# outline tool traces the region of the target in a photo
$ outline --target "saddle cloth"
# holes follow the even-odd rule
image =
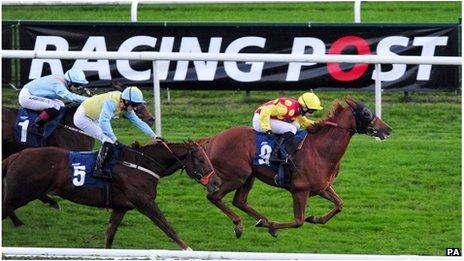
[[[102,179],[94,178],[92,174],[96,163],[97,151],[70,151],[68,169],[69,167],[69,177],[70,181],[74,188],[78,187],[97,188],[104,188],[108,182]]]
[[[40,112],[39,112],[24,108],[19,108],[14,127],[14,134],[16,141],[34,147],[40,147],[45,146],[46,140],[53,132],[57,128],[58,124],[62,121],[66,113],[67,108],[62,107],[59,112],[58,116],[55,117],[51,120],[45,123],[43,129],[43,137],[34,134],[27,131],[29,124],[31,124],[35,121],[38,116]]]
[[[252,166],[265,166],[269,167],[277,173],[279,169],[279,162],[271,162],[269,160],[273,150],[276,149],[277,143],[281,135],[274,135],[274,137],[270,138],[265,134],[260,132],[255,131],[256,151],[255,157],[252,161]],[[307,131],[298,131],[293,139],[299,143],[307,135]]]

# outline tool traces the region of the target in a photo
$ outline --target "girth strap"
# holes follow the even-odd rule
[[[135,164],[125,161],[120,162],[125,166],[139,170],[148,174],[156,178],[156,179],[160,179],[160,176],[154,172],[148,169],[136,164]]]

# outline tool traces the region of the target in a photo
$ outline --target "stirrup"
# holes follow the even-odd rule
[[[38,136],[43,137],[43,131],[41,127],[41,126],[36,123],[33,124],[28,127],[27,132],[34,134]]]

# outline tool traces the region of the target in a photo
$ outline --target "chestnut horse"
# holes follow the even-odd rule
[[[276,186],[274,182],[274,172],[268,167],[254,166],[250,165],[256,153],[255,136],[255,131],[248,127],[236,127],[223,131],[212,137],[198,140],[206,149],[209,157],[214,167],[217,177],[222,180],[218,190],[207,194],[207,198],[227,215],[235,225],[234,229],[237,239],[241,236],[243,229],[241,218],[230,209],[222,200],[226,194],[235,190],[235,194],[232,204],[257,220],[256,226],[268,228],[268,232],[273,236],[277,236],[277,229],[301,227],[306,222],[324,224],[342,210],[342,200],[336,193],[332,185],[339,172],[340,162],[347,148],[352,136],[357,133],[385,139],[391,134],[391,128],[362,104],[355,101],[350,97],[345,99],[348,106],[344,107],[337,101],[333,106],[328,116],[307,129],[308,134],[301,144],[301,148],[292,156],[289,171],[291,175],[291,182],[284,188],[292,194],[293,202],[294,221],[282,223],[272,221],[251,207],[247,202],[248,195],[256,178],[272,186]],[[322,217],[309,216],[305,219],[305,213],[308,197],[318,195],[334,203],[334,208]]]
[[[126,212],[135,208],[141,213],[147,216],[184,250],[190,247],[180,238],[165,218],[154,200],[157,194],[156,188],[159,178],[169,175],[184,167],[188,175],[198,181],[213,174],[213,168],[203,148],[197,142],[177,143],[170,143],[158,142],[144,146],[137,145],[122,148],[121,160],[113,168],[113,180],[108,191],[110,197],[105,198],[99,189],[95,188],[74,187],[70,180],[69,167],[69,151],[58,147],[29,148],[13,155],[2,161],[3,183],[2,220],[12,214],[14,210],[19,208],[47,193],[53,193],[63,198],[79,204],[113,209],[106,234],[106,248],[111,248],[116,231]],[[82,170],[78,175],[82,175]],[[85,179],[85,175],[80,178]]]

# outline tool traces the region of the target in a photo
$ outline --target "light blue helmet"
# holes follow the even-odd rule
[[[64,75],[65,80],[71,83],[72,84],[74,83],[80,85],[85,85],[89,83],[86,79],[84,72],[80,69],[74,68],[69,69]]]
[[[143,100],[143,95],[141,91],[138,87],[132,86],[128,87],[126,87],[122,93],[122,99],[132,102],[137,103],[145,103],[144,98]]]

